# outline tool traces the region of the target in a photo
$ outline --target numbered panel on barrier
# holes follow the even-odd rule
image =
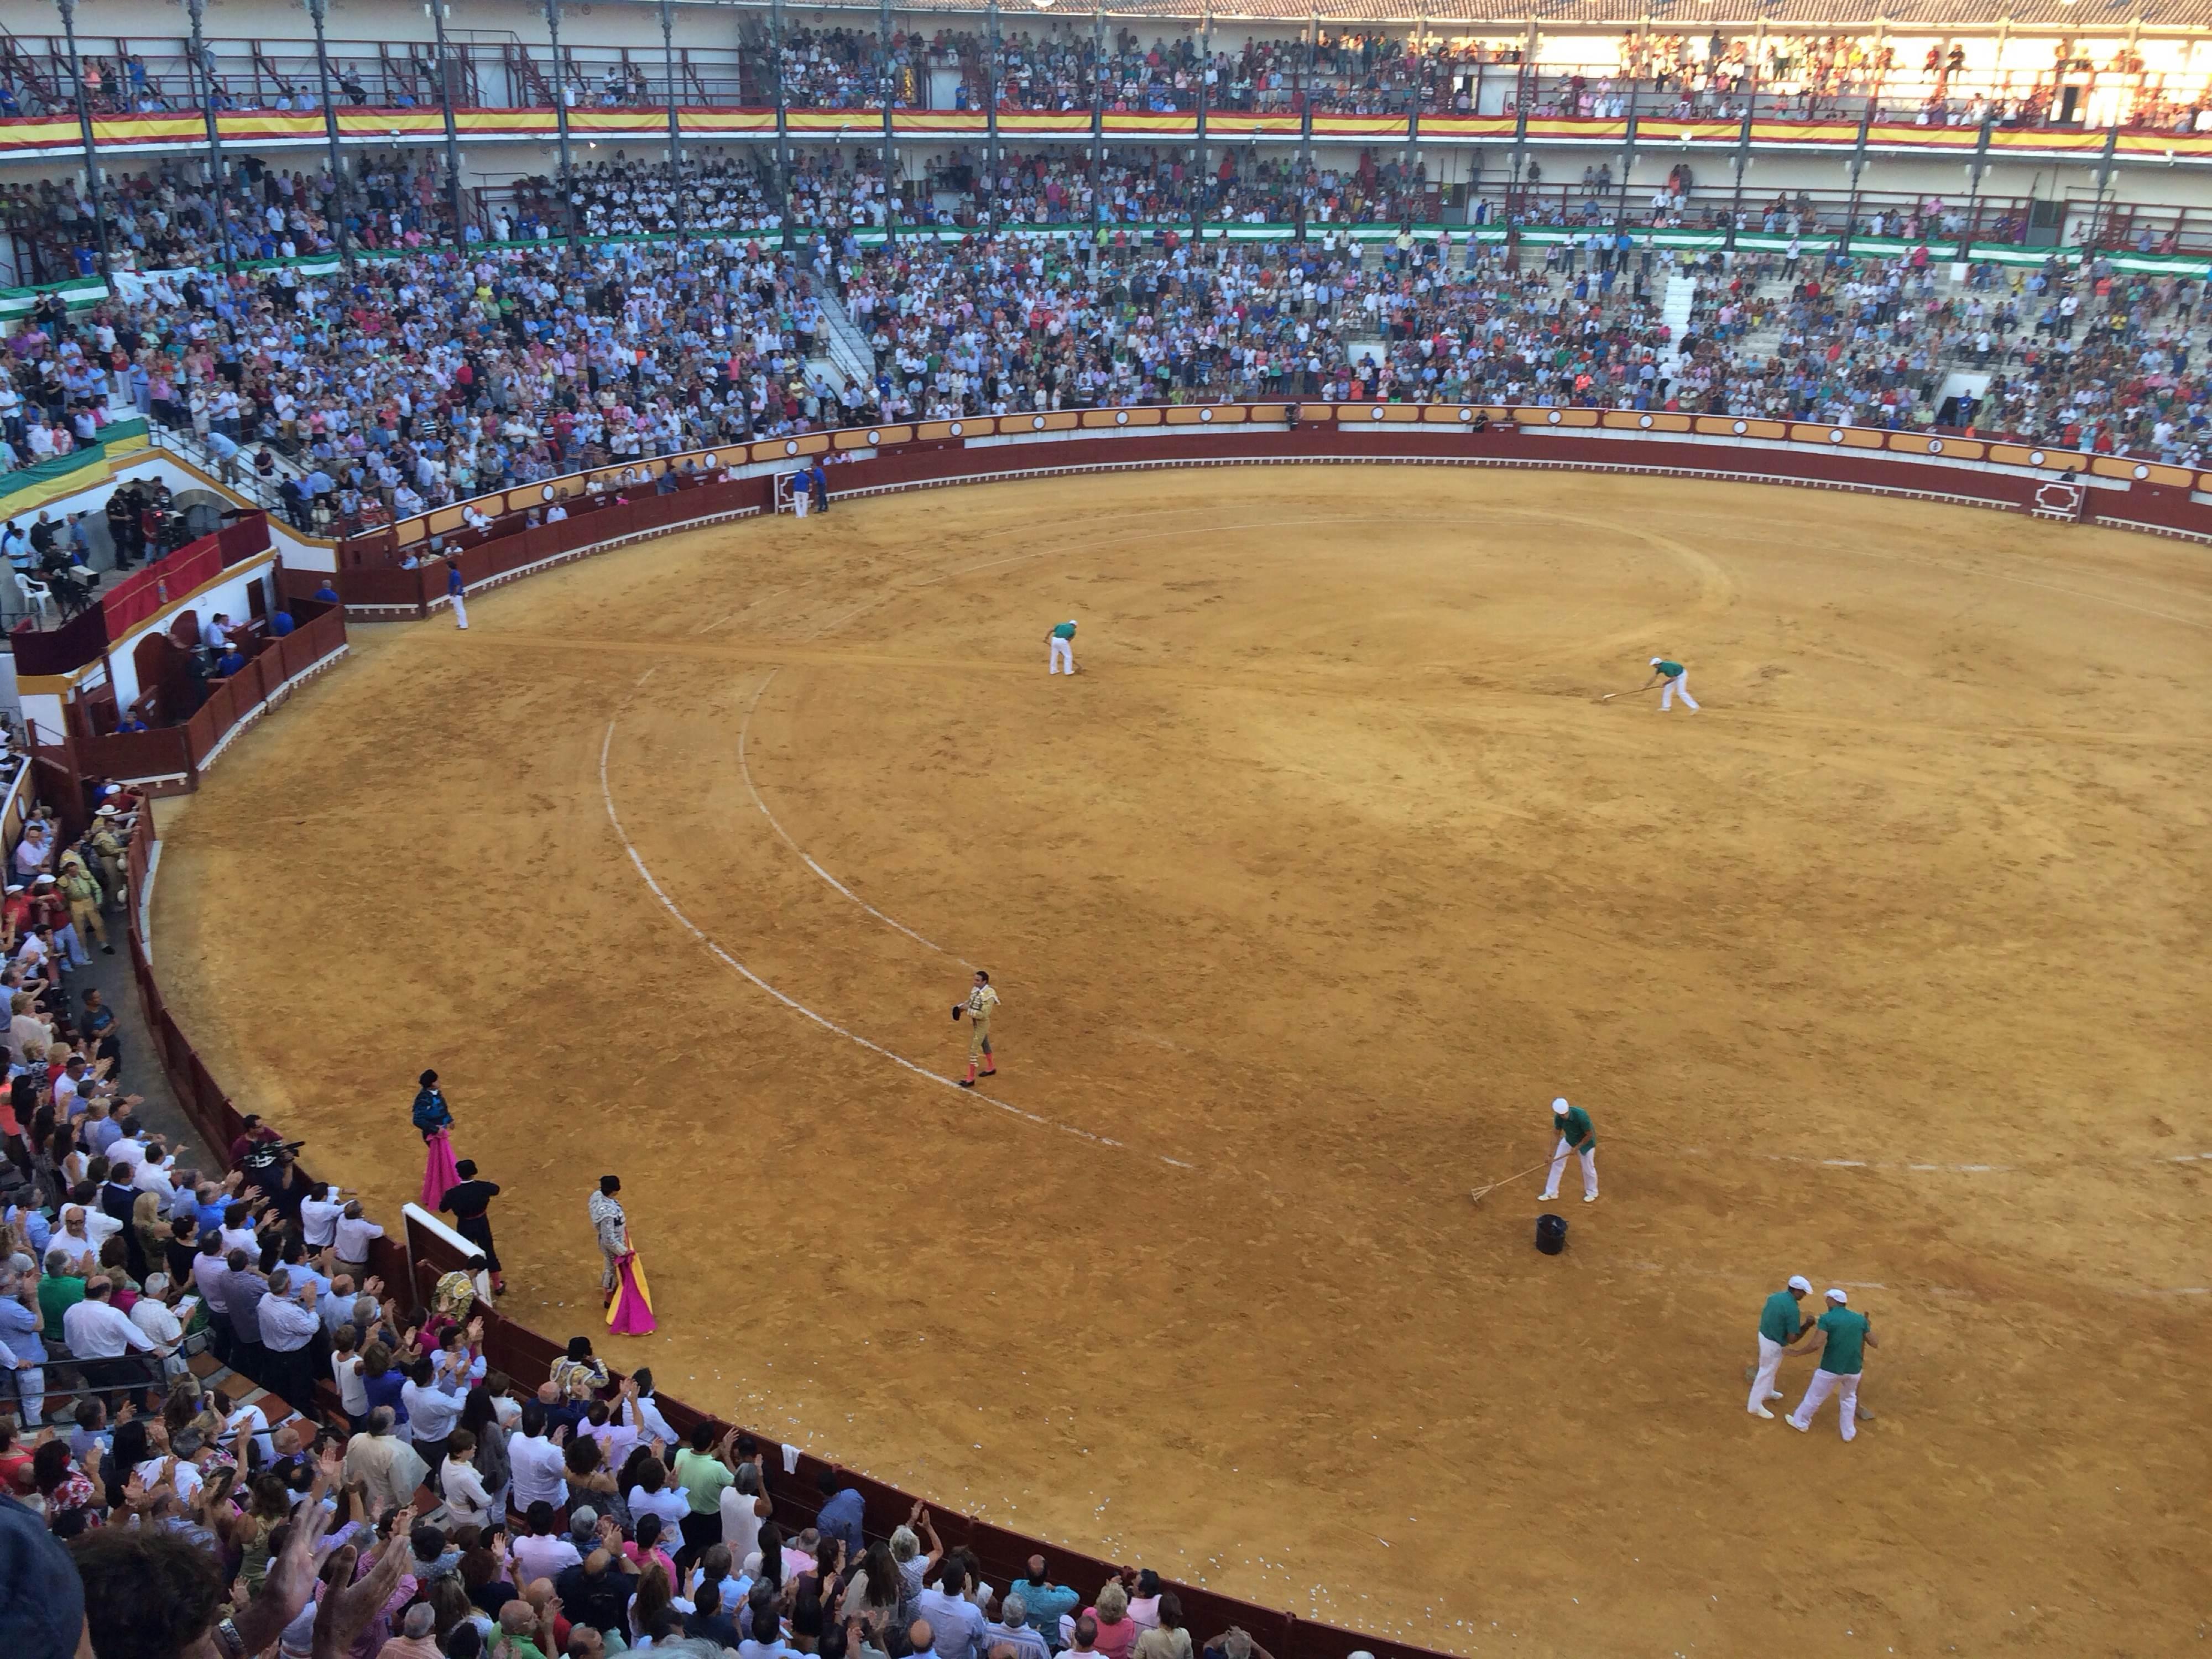
[[[2031,510],[2033,517],[2068,522],[2084,522],[2089,516],[2089,486],[2069,479],[2043,481],[2037,485]]]

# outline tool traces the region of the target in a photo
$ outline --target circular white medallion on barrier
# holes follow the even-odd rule
[[[1940,454],[1943,453],[1944,447],[1943,442],[1941,439],[1932,439],[1929,441],[1928,453],[1931,454]]]
[[[2042,466],[2045,461],[2045,453],[2039,449],[2030,452],[2028,458],[2029,464],[2033,466]]]
[[[795,456],[799,452],[799,447],[796,441],[787,441],[786,446],[786,453],[787,456]]]
[[[1370,422],[1382,422],[1385,417],[1385,410],[1379,405],[1370,410]]]
[[[556,491],[553,486],[549,483],[541,487],[541,501],[551,501],[555,497]]]
[[[1828,436],[1828,441],[1832,444],[1842,444],[1844,441],[1844,435],[1841,428],[1832,429]]]
[[[2132,477],[2137,480],[2147,480],[2150,475],[2147,465],[2138,465],[2132,470]]]
[[[1125,410],[1116,412],[1115,422],[1117,425],[1127,425],[1129,418],[1128,412]]]
[[[1474,419],[1474,412],[1471,408],[1462,407],[1458,410],[1457,418],[1462,424],[1470,424]]]
[[[1648,413],[1639,415],[1638,425],[1641,428],[1648,429],[1654,425],[1653,417]]]
[[[1032,423],[1033,430],[1042,430],[1045,428],[1046,423],[1045,418],[1042,415],[1033,416]]]
[[[881,441],[881,434],[879,429],[870,429],[866,434],[867,442],[872,447],[878,445]]]
[[[700,465],[711,469],[717,465],[718,457],[715,452],[704,452],[700,459]]]
[[[951,436],[958,437],[963,435],[963,423],[955,421],[949,425],[949,433]]]
[[[1199,419],[1201,423],[1212,423],[1214,419],[1214,410],[1211,408],[1206,408],[1200,411]]]
[[[1737,420],[1733,423],[1732,431],[1736,435],[1745,435],[1748,429],[1747,422],[1742,420]]]
[[[1556,425],[1561,423],[1563,420],[1563,416],[1560,411],[1555,409],[1549,412],[1547,419],[1549,424]]]

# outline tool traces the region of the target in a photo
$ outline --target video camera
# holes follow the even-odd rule
[[[303,1141],[295,1141],[257,1143],[246,1152],[239,1167],[249,1177],[270,1175],[278,1167],[283,1155],[288,1153],[296,1155],[304,1145]]]

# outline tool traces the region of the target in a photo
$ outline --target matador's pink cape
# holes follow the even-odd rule
[[[618,1259],[617,1293],[607,1309],[607,1322],[611,1333],[617,1334],[651,1334],[657,1329],[646,1278],[639,1255],[634,1250]]]
[[[441,1127],[434,1132],[426,1140],[426,1165],[422,1191],[422,1207],[436,1214],[447,1193],[460,1183],[447,1131]]]

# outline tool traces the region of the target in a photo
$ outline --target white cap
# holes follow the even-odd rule
[[[1569,1102],[1564,1097],[1556,1097],[1552,1103],[1552,1109],[1554,1114],[1559,1115],[1565,1115],[1570,1109]]]
[[[1787,1280],[1787,1287],[1790,1290],[1804,1293],[1809,1293],[1812,1288],[1809,1280],[1802,1275],[1793,1275]]]
[[[1650,665],[1655,666],[1660,664],[1662,659],[1662,658],[1656,656],[1650,659]]]
[[[1827,1300],[1838,1304],[1847,1304],[1848,1301],[1847,1294],[1843,1289],[1832,1287],[1825,1292]]]

